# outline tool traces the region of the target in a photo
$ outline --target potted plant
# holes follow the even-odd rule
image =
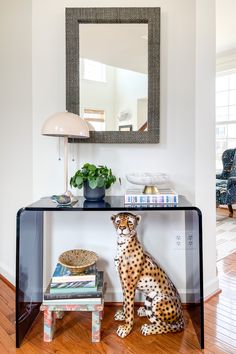
[[[84,197],[89,201],[95,201],[102,200],[105,195],[105,189],[108,189],[116,181],[116,177],[112,174],[112,170],[104,166],[100,165],[96,166],[93,164],[86,163],[82,168],[78,170],[70,180],[70,185],[76,188],[80,189],[84,186]]]

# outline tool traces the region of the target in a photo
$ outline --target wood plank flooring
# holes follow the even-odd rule
[[[113,320],[113,317],[116,307],[108,305],[105,309],[105,315],[102,324],[102,342],[94,344],[91,343],[91,315],[84,313],[68,313],[62,320],[58,320],[57,324],[57,328],[53,342],[49,343],[43,343],[43,326],[42,315],[40,314],[33,327],[26,337],[20,349],[15,349],[14,306],[14,291],[10,288],[0,279],[0,353],[59,353],[87,353],[104,353],[111,354],[115,353],[136,354],[169,353],[173,354],[180,353],[186,354],[197,353],[236,353],[236,253],[235,253],[220,261],[217,264],[222,292],[209,300],[205,305],[205,345],[206,349],[202,352],[199,348],[197,340],[191,321],[185,312],[185,317],[187,322],[187,326],[184,332],[176,334],[158,335],[143,337],[139,330],[141,325],[146,322],[145,318],[141,318],[135,317],[135,323],[133,331],[127,338],[123,339],[119,338],[115,333],[118,323]]]

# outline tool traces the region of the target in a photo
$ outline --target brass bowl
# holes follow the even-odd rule
[[[83,273],[88,267],[93,265],[98,259],[98,257],[96,253],[95,252],[82,249],[76,249],[72,250],[69,250],[64,252],[60,255],[58,260],[60,264],[64,266],[70,270],[72,274],[76,274]]]

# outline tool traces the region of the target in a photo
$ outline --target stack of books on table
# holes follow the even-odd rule
[[[171,189],[158,189],[158,193],[156,194],[143,194],[141,190],[127,190],[126,194],[125,195],[125,204],[177,204],[178,202],[178,194],[174,191]]]
[[[77,275],[73,274],[65,267],[58,263],[52,277],[50,282],[44,294],[44,298],[43,303],[48,305],[71,304],[85,304],[89,303],[94,304],[101,304],[105,290],[105,285],[103,279],[103,271],[98,271],[95,266],[88,267],[85,272]]]

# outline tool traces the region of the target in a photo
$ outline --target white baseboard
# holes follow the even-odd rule
[[[220,291],[219,284],[219,280],[217,276],[216,277],[205,284],[204,289],[204,299],[207,299],[213,295]]]
[[[219,287],[219,282],[218,277],[215,277],[215,278],[206,284],[205,283],[204,292],[204,300],[216,294],[220,290]],[[119,289],[108,288],[105,295],[105,301],[108,302],[122,302],[123,300],[123,294],[121,288]],[[182,303],[185,303],[194,302],[194,300],[196,292],[194,289],[188,289],[187,291],[184,289],[178,289],[181,299]],[[135,298],[135,302],[143,302],[145,298],[143,294],[139,292],[137,292]]]
[[[207,283],[204,288],[204,299],[207,299],[218,292],[220,290],[219,285],[219,280],[217,276],[216,277]],[[123,301],[123,297],[122,288],[118,289],[108,288],[106,292],[105,299],[106,302],[121,302]],[[15,285],[15,275],[13,275],[11,271],[1,264],[0,265],[0,274],[2,274],[8,281],[14,285]],[[180,296],[183,303],[187,302],[186,301],[186,299],[192,293],[194,297],[194,291],[188,290],[188,292],[184,291],[186,290],[179,289]],[[135,300],[136,302],[140,302],[144,301],[144,297],[142,296],[144,295],[139,292],[136,293]]]
[[[11,271],[9,271],[11,270],[6,268],[8,267],[6,267],[1,264],[0,265],[0,274],[1,274],[11,283],[15,286],[15,275],[13,275]]]

